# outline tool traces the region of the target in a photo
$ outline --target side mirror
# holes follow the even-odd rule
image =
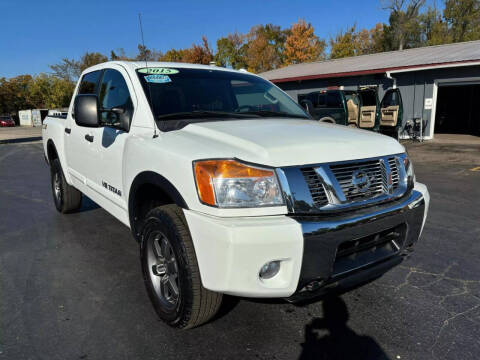
[[[304,99],[306,100],[302,100],[300,104],[307,112],[308,113],[313,116],[313,104],[310,100]]]
[[[96,95],[90,94],[82,94],[75,97],[74,105],[74,109],[75,121],[77,125],[87,127],[99,127],[100,125],[98,107],[98,100]]]

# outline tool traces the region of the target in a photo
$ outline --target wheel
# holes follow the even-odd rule
[[[51,182],[52,190],[55,206],[58,211],[62,213],[69,213],[79,209],[81,205],[82,199],[82,193],[72,186],[68,184],[63,173],[59,159],[54,159],[51,164]]]
[[[322,118],[318,121],[323,122],[335,124],[336,123],[334,119],[330,117],[324,117]]]
[[[209,291],[202,286],[199,270],[193,244],[182,209],[175,205],[164,205],[153,209],[147,214],[141,234],[140,252],[142,269],[144,280],[149,297],[159,317],[169,325],[178,328],[192,328],[200,325],[211,319],[218,311],[221,304],[222,294]]]

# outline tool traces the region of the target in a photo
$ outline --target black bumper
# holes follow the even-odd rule
[[[412,245],[418,240],[423,222],[425,207],[425,200],[420,192],[413,190],[410,194],[397,201],[375,207],[371,207],[339,216],[316,218],[309,216],[292,217],[301,224],[304,238],[304,252],[300,277],[297,292],[287,299],[293,302],[320,295],[334,289],[338,290],[350,288],[379,276],[400,263],[404,255],[412,249]]]

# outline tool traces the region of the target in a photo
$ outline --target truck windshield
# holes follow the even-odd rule
[[[180,120],[183,126],[190,122],[232,119],[274,117],[285,117],[310,119],[303,109],[287,95],[267,81],[253,75],[212,69],[160,68],[149,67],[136,70],[154,115],[158,122],[165,126],[165,122]]]

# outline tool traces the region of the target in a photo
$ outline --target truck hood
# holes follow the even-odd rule
[[[281,118],[275,119],[263,119],[220,121],[200,123],[192,123],[176,133],[185,140],[193,141],[199,158],[218,157],[234,157],[249,162],[273,166],[286,166],[312,164],[368,158],[405,152],[404,147],[398,143],[395,139],[369,131],[338,125],[323,123],[312,120]]]

